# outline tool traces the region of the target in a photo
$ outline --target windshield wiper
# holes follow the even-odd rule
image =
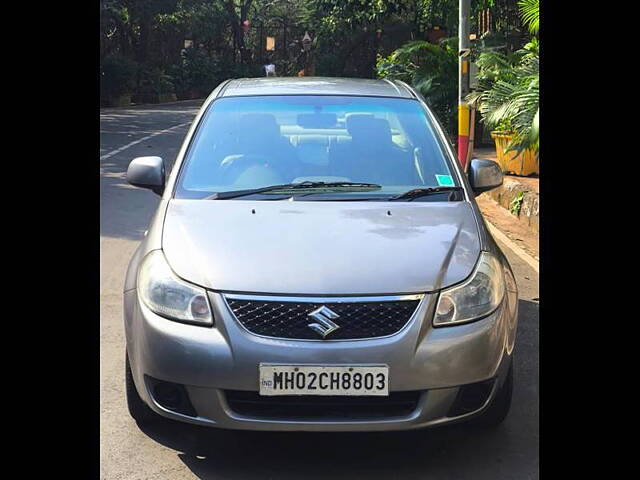
[[[411,200],[419,197],[446,192],[461,191],[464,189],[459,186],[443,186],[441,187],[435,187],[417,188],[403,193],[398,195],[393,196],[388,199],[389,201],[402,200]]]
[[[315,182],[309,181],[298,183],[294,183],[275,185],[253,189],[219,192],[205,198],[205,199],[220,200],[230,199],[245,196],[262,193],[271,192],[283,191],[283,194],[294,192],[301,190],[316,189],[321,191],[325,189],[335,189],[348,188],[348,190],[363,191],[369,191],[381,189],[380,185],[370,183],[354,182],[325,182],[319,181]]]

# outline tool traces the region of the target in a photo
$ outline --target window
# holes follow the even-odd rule
[[[378,192],[385,195],[403,192],[413,188],[457,184],[452,178],[449,162],[422,105],[417,100],[397,98],[293,95],[280,96],[227,97],[215,100],[204,116],[189,149],[178,180],[176,198],[203,198],[216,192],[257,188],[271,185],[312,181],[343,181],[376,183],[384,188]]]

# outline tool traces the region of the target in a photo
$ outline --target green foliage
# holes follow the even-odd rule
[[[232,78],[247,78],[263,76],[265,75],[263,68],[263,65],[259,65],[255,63],[245,64],[241,63],[237,63],[222,70],[222,74],[225,78],[223,79]],[[228,72],[225,77],[224,72]]]
[[[318,40],[315,56],[317,60],[317,75],[373,78],[376,73],[375,66],[378,43],[375,39],[376,31],[395,19],[410,15],[409,10],[416,2],[409,0],[309,0],[310,11],[308,22]]]
[[[175,93],[175,88],[172,82],[172,78],[161,69],[157,68],[140,68],[138,76],[138,84],[136,90],[136,95],[141,103],[151,103],[156,102],[159,95]]]
[[[305,66],[316,75],[366,77],[378,76],[404,79],[418,88],[452,133],[456,128],[457,57],[455,41],[449,45],[445,42],[432,48],[420,42],[403,50],[409,40],[424,40],[428,31],[436,24],[454,36],[457,29],[458,0],[100,0],[101,63],[107,71],[102,92],[106,95],[124,91],[139,96],[163,94],[173,90],[181,98],[206,95],[222,80],[233,77],[264,75],[262,65],[268,62],[275,63],[278,75],[294,75]],[[482,9],[491,8],[497,21],[515,8],[516,1],[474,0],[472,4],[472,29]],[[514,49],[501,28],[473,43],[484,51]],[[141,67],[139,74],[126,73],[128,66],[114,64],[113,58],[135,60]],[[315,39],[310,57],[302,52],[300,42],[305,30]],[[264,50],[264,36],[276,36],[276,51],[268,53]],[[243,31],[239,23],[246,19],[252,23],[247,33]],[[185,39],[192,40],[194,46],[184,51]],[[537,2],[521,0],[524,5]],[[526,7],[520,5],[526,18]]]
[[[477,77],[478,85],[475,91],[466,98],[478,108],[484,122],[489,128],[514,135],[506,149],[518,151],[529,148],[535,151],[539,150],[539,44],[535,36],[524,48],[512,54],[507,54],[491,51],[481,53],[477,61],[479,72]]]
[[[126,48],[131,34],[129,27],[130,23],[129,12],[120,2],[115,1],[104,0],[101,3],[100,26],[101,32],[101,53],[103,57],[112,54],[118,53],[122,54]]]
[[[181,62],[171,67],[169,72],[173,80],[177,95],[179,99],[194,98],[208,95],[219,83],[225,79],[225,70],[228,66],[217,58],[213,58],[208,56],[205,51],[194,48],[189,48],[183,51],[181,58]]]
[[[451,32],[456,28],[458,20],[458,0],[310,0],[311,9],[315,12],[319,28],[328,33],[340,33],[345,30],[356,30],[362,27],[374,29],[381,26],[390,19],[395,18],[407,23],[412,23],[415,33],[422,32],[436,25],[446,28]]]
[[[497,51],[489,50],[479,54],[476,63],[478,70],[476,77],[477,86],[474,92],[469,95],[468,99],[477,106],[480,102],[480,98],[483,92],[490,90],[499,81],[510,83],[516,81],[516,66],[521,60],[523,55],[521,51],[510,54],[501,53]]]
[[[175,87],[175,92],[179,99],[197,98],[209,95],[216,86],[223,81],[230,78],[238,78],[262,76],[262,65],[235,63],[222,56],[209,56],[204,50],[191,47],[183,51],[180,63],[171,67],[169,71]]]
[[[539,28],[539,0],[520,0],[518,3],[523,22],[529,29],[530,33],[534,35],[538,34]]]
[[[406,10],[411,3],[415,3],[408,0],[315,0],[311,2],[319,15],[321,29],[328,33],[334,33],[339,30],[346,28],[350,29],[356,26],[367,24],[376,25],[394,13],[400,13]]]
[[[478,106],[483,120],[490,128],[515,134],[507,149],[521,150],[527,148],[538,149],[539,137],[539,61],[537,56],[529,56],[522,59],[519,64],[493,74],[495,79],[488,89],[471,94],[468,98]]]
[[[446,28],[449,32],[453,33],[457,29],[459,0],[422,0],[416,2],[417,13],[416,17],[422,31],[429,29],[436,25]],[[472,9],[474,6],[475,0],[472,3]]]
[[[441,41],[438,46],[425,41],[411,41],[393,52],[387,57],[379,57],[377,64],[377,70],[379,77],[405,81],[413,86],[420,92],[439,119],[448,128],[450,135],[455,135],[457,110],[457,92],[458,58],[457,53],[456,38],[449,38]]]
[[[506,49],[507,45],[507,40],[505,34],[501,32],[491,32],[487,32],[478,39],[470,44],[473,58],[477,58],[480,53],[492,51],[502,51]]]
[[[207,51],[217,51],[226,50],[226,45],[230,32],[230,27],[227,13],[221,1],[193,0],[180,2],[177,9],[173,12],[157,16],[158,26],[167,26],[171,25],[187,34],[197,44],[202,44]]]
[[[101,82],[100,80],[101,93],[103,97],[109,97],[132,93],[135,86],[136,77],[138,66],[135,62],[119,55],[114,54],[104,58],[101,65]]]
[[[150,19],[159,14],[169,13],[175,11],[178,3],[180,3],[176,0],[121,0],[116,3],[120,3],[124,5],[132,16],[137,19],[148,18]]]
[[[510,213],[516,216],[519,216],[521,210],[525,192],[521,190],[518,194],[510,203]]]

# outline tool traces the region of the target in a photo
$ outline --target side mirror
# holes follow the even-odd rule
[[[476,195],[480,194],[498,187],[502,185],[503,181],[503,175],[501,167],[495,161],[480,159],[472,159],[469,165],[468,175],[470,184]]]
[[[156,194],[160,195],[164,192],[165,184],[165,168],[164,163],[161,157],[152,156],[134,158],[129,165],[126,176],[127,180],[131,185],[152,190]]]

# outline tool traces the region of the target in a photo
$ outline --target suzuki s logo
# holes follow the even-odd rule
[[[341,327],[332,321],[340,316],[334,312],[326,306],[322,306],[307,315],[318,322],[307,325],[324,338],[334,331]]]

